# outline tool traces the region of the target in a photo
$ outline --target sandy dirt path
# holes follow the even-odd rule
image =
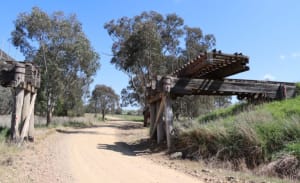
[[[123,182],[121,183],[144,182],[154,183],[161,182],[200,182],[196,178],[181,172],[159,165],[148,159],[138,156],[137,152],[133,152],[126,147],[126,143],[119,137],[123,130],[130,130],[123,127],[131,122],[122,122],[116,121],[114,122],[107,122],[99,127],[94,128],[62,130],[60,132],[68,136],[64,142],[65,144],[65,151],[68,155],[68,159],[64,162],[69,163],[70,171],[74,182],[90,182],[88,183],[97,182]]]

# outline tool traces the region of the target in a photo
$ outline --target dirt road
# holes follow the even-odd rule
[[[38,129],[37,132],[35,143],[25,145],[24,148],[13,153],[0,156],[0,183],[59,183],[102,182],[107,183],[114,182],[131,183],[136,182],[140,183],[191,182],[206,182],[213,183],[218,182],[222,183],[245,182],[266,182],[264,178],[256,178],[251,174],[243,174],[239,175],[231,171],[220,169],[210,168],[200,162],[179,160],[171,160],[162,152],[157,152],[157,148],[153,148],[149,149],[149,141],[143,139],[148,138],[147,133],[148,129],[142,127],[141,123],[128,122],[124,121],[109,121],[93,127],[87,128]]]
[[[69,154],[67,162],[70,162],[71,173],[74,179],[74,182],[120,182],[124,183],[141,182],[149,182],[153,183],[160,182],[199,182],[197,179],[181,172],[156,164],[149,160],[142,157],[137,153],[144,153],[142,152],[134,152],[128,148],[127,143],[123,142],[121,138],[123,131],[130,130],[130,128],[123,128],[131,124],[128,122],[120,122],[116,121],[107,123],[101,127],[75,130],[60,131],[69,138],[65,142],[65,147]]]

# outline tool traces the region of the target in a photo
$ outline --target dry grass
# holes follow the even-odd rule
[[[206,121],[204,124],[197,121],[189,121],[185,124],[181,123],[176,125],[179,130],[178,136],[175,144],[177,151],[182,151],[185,157],[195,159],[204,159],[208,160],[213,159],[218,161],[229,162],[232,164],[234,169],[239,170],[246,168],[253,169],[262,164],[269,163],[278,159],[285,155],[292,155],[300,160],[300,97],[297,98],[278,102],[275,102],[255,107],[251,110],[238,114],[233,115],[222,113],[223,118],[215,116],[212,121]],[[295,164],[297,171],[300,171],[300,161]],[[284,175],[294,177],[297,175]],[[300,181],[300,176],[296,178]],[[280,171],[278,175],[280,176]]]
[[[100,121],[99,119],[94,116],[94,114],[92,114],[88,113],[81,117],[67,117],[63,116],[63,117],[54,116],[52,119],[51,125],[55,127],[56,126],[62,126],[70,124],[70,122],[73,123],[79,123],[94,124]],[[0,115],[0,127],[5,127],[10,128],[11,122],[11,115]],[[38,127],[42,127],[46,125],[46,118],[44,117],[39,116],[35,116],[35,126]]]

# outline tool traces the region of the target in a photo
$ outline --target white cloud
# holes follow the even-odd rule
[[[291,54],[292,59],[293,58],[296,58],[300,57],[300,52],[295,52]]]
[[[263,78],[265,80],[270,81],[275,80],[275,76],[274,76],[270,74],[265,74]]]
[[[287,54],[281,54],[279,55],[279,59],[282,61],[286,60],[299,59],[300,57],[300,51],[296,52],[294,52]]]
[[[282,54],[279,56],[280,60],[285,60],[286,58],[286,56]]]

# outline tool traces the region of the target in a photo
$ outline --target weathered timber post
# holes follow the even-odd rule
[[[155,102],[151,102],[153,103],[150,103],[150,137],[153,132],[154,128],[154,127],[156,116],[156,106]]]
[[[22,115],[22,111],[24,95],[24,88],[21,86],[24,85],[25,79],[25,66],[22,64],[18,63],[17,62],[15,66],[15,70],[14,85],[17,87],[14,89],[13,96],[14,100],[12,116],[11,127],[11,139],[16,142],[17,141],[18,141],[20,136],[19,131],[19,126],[21,122]]]
[[[27,118],[26,119],[23,126],[21,133],[20,142],[21,145],[23,141],[25,136],[28,136],[28,132],[30,120],[30,118],[29,118],[32,114],[33,112],[34,114],[34,108],[36,97],[36,93],[34,93],[30,102],[30,105],[28,106],[29,110],[28,108],[29,113],[28,114],[29,117]]]
[[[0,85],[4,87],[12,87],[13,101],[12,111],[11,118],[11,131],[10,135],[11,141],[15,142],[23,142],[24,138],[29,136],[33,141],[34,119],[34,107],[37,90],[40,86],[40,74],[38,68],[29,62],[3,61],[5,62],[0,63]]]
[[[154,127],[156,118],[157,108],[156,110],[156,105],[155,101],[149,100],[148,102],[150,106],[150,134],[150,138],[154,139],[154,136],[152,136],[154,129],[155,131]],[[149,97],[151,96],[152,92],[152,91],[156,90],[156,85],[157,83],[156,78],[152,78],[148,88],[149,89],[147,95],[148,93]]]
[[[172,146],[172,140],[173,122],[173,117],[172,104],[172,100],[170,94],[171,87],[172,83],[171,77],[167,76],[163,78],[163,90],[165,94],[165,98],[164,115],[166,127],[166,131],[167,145],[169,151],[171,150]]]
[[[165,126],[162,116],[162,112],[155,114],[159,116],[156,117],[158,118],[157,127],[157,142],[158,144],[162,142],[165,138],[165,130],[164,126]],[[160,106],[165,104],[162,103],[166,101],[162,100],[158,100],[160,101],[156,102],[156,109],[160,109]]]
[[[24,97],[22,111],[21,126],[23,126],[26,119],[26,118],[30,117],[28,116],[29,114],[29,109],[31,97],[31,92],[27,90],[25,90],[24,93]]]
[[[35,105],[34,107],[35,101],[30,101],[33,102],[33,106],[31,114],[29,123],[28,138],[29,141],[34,141],[34,117]],[[37,95],[37,91],[34,91],[36,92],[31,95],[31,99],[33,99],[34,95]]]

